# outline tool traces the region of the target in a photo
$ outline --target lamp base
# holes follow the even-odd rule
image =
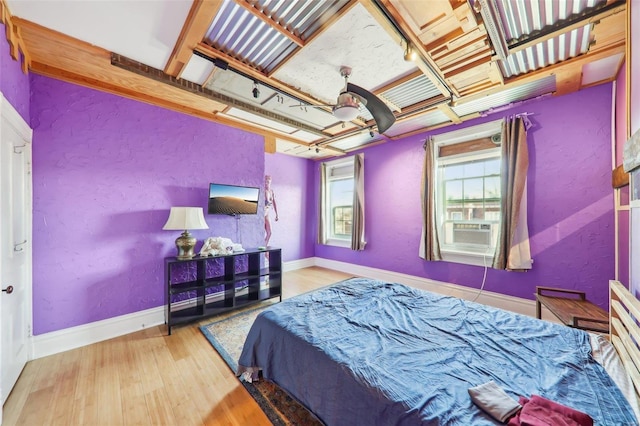
[[[177,259],[190,259],[194,257],[194,248],[196,244],[196,238],[191,235],[187,229],[181,235],[181,236],[177,238],[175,242],[178,252]]]

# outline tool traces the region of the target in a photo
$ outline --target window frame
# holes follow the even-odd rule
[[[464,264],[487,267],[491,266],[495,250],[495,240],[490,250],[476,250],[461,245],[457,247],[444,244],[444,223],[447,219],[443,217],[445,205],[443,182],[440,166],[447,163],[452,164],[485,159],[496,158],[501,159],[501,148],[499,144],[494,148],[450,155],[441,157],[437,154],[434,160],[434,170],[436,182],[435,198],[436,224],[438,230],[441,258],[445,261]],[[449,146],[484,138],[501,133],[504,120],[500,119],[464,129],[439,135],[433,137],[432,141],[436,146],[436,153],[439,153],[440,147]],[[477,220],[483,223],[488,221],[482,220]],[[500,226],[499,221],[496,226]]]
[[[353,191],[355,191],[355,178],[354,174],[355,156],[347,157],[325,162],[326,172],[326,179],[323,183],[326,189],[325,198],[322,202],[324,211],[324,216],[327,222],[323,225],[324,233],[324,245],[348,248],[351,247],[351,233],[343,238],[336,238],[333,232],[334,227],[333,216],[333,209],[330,205],[331,190],[330,182],[345,179],[350,179],[354,182]],[[345,167],[350,166],[351,173],[336,177],[331,176],[331,170],[338,168]],[[350,205],[332,206],[335,207],[346,207],[350,206],[353,212],[353,198]]]

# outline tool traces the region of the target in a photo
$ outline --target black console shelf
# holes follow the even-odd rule
[[[174,257],[165,258],[165,321],[170,336],[173,326],[202,319],[277,297],[282,301],[282,270],[281,249],[269,247],[265,249],[248,249],[244,251],[226,255],[202,257],[198,256],[185,260]]]

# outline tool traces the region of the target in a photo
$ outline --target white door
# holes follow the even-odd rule
[[[31,130],[5,99],[0,96],[1,109],[0,122],[0,287],[2,291],[0,295],[0,400],[4,403],[16,382],[30,355],[29,344],[31,321],[31,216],[32,191],[31,180]],[[0,407],[0,423],[2,412]]]

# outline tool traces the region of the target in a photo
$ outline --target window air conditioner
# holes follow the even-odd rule
[[[453,243],[470,244],[486,246],[491,246],[491,225],[484,223],[453,223]]]

